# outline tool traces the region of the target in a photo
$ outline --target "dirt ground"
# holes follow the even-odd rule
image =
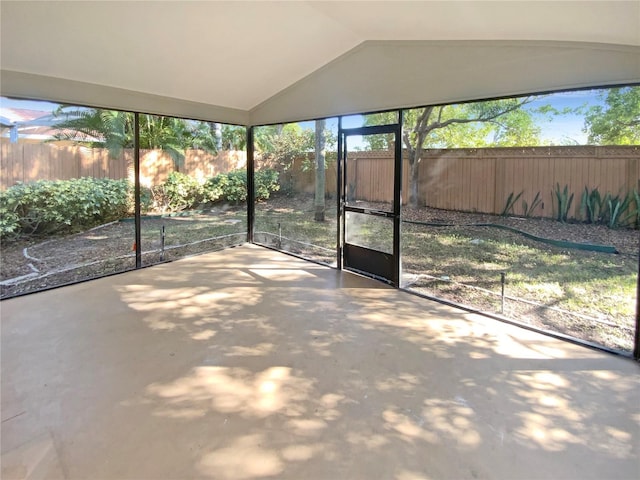
[[[439,223],[470,224],[475,223],[490,223],[508,226],[544,238],[556,240],[612,246],[621,254],[638,255],[640,251],[640,231],[631,229],[610,229],[603,225],[593,225],[578,223],[562,223],[552,219],[537,218],[506,217],[482,214],[457,212],[424,208],[426,209],[403,209],[403,220],[434,222]]]
[[[132,221],[112,222],[83,232],[71,235],[26,242],[15,242],[3,246],[0,267],[0,299],[17,295],[133,269],[136,265],[135,250],[135,227]],[[246,227],[236,218],[237,212],[226,211],[183,217],[151,217],[143,221],[142,265],[146,266],[219,249],[246,241]],[[163,250],[161,236],[162,226],[167,230],[166,243]]]
[[[114,222],[88,231],[64,237],[25,242],[17,242],[3,246],[0,267],[0,298],[6,298],[55,286],[98,277],[135,268],[135,253],[133,249],[134,227],[133,222]],[[215,212],[186,218],[169,218],[147,219],[143,226],[145,237],[142,261],[145,266],[242,243],[245,239],[245,223],[237,224],[246,213],[239,209],[235,211]],[[512,227],[540,237],[558,240],[612,246],[622,255],[637,258],[640,248],[640,231],[627,229],[612,230],[601,225],[590,225],[575,223],[562,223],[549,219],[520,218],[448,211],[424,208],[416,209],[403,208],[404,221],[455,224],[493,223]],[[519,318],[535,327],[564,333],[615,348],[626,348],[627,339],[622,343],[615,340],[602,340],[602,327],[584,322],[558,312],[540,311],[538,307],[516,302],[506,302],[504,316]],[[500,299],[474,292],[459,285],[438,286],[434,291],[434,281],[422,279],[408,288],[430,296],[436,296],[491,312],[500,312]],[[161,253],[160,226],[199,232],[180,240],[167,243],[165,251]],[[309,199],[276,198],[269,202],[269,207],[305,207]],[[383,205],[368,205],[373,209]],[[504,235],[515,235],[505,231]]]
[[[91,278],[135,267],[135,256],[133,250],[134,227],[132,222],[114,222],[88,231],[64,237],[12,243],[3,246],[0,267],[0,299],[20,293],[24,290],[18,286],[23,285],[30,291],[70,282],[84,278]],[[628,229],[610,229],[602,225],[590,225],[575,223],[562,223],[549,219],[522,218],[447,211],[425,208],[415,209],[403,208],[403,220],[424,222],[461,224],[491,223],[509,226],[545,238],[575,242],[614,246],[620,254],[637,256],[640,250],[640,231]],[[225,241],[211,241],[165,253],[164,260],[201,252],[216,246],[220,248],[226,245]],[[144,255],[146,264],[158,263],[160,242],[158,237],[145,243],[148,248]],[[143,228],[159,232],[162,225],[184,222],[183,219],[164,218],[156,221],[147,220]],[[197,218],[201,222],[210,222],[217,219],[215,215]],[[231,241],[237,243],[242,239],[236,238]],[[77,276],[79,268],[85,272]],[[291,198],[285,202],[291,206]],[[95,261],[109,258],[109,261]]]

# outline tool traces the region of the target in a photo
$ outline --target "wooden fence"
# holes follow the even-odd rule
[[[498,213],[504,209],[509,194],[524,193],[514,207],[514,214],[523,214],[522,199],[530,204],[539,191],[542,203],[534,215],[553,217],[553,193],[558,186],[562,189],[567,185],[569,192],[574,193],[573,216],[579,216],[580,198],[586,186],[590,190],[597,188],[601,194],[626,194],[640,187],[640,147],[552,147],[485,149],[479,150],[468,149],[432,152],[426,156],[426,162],[420,173],[422,200],[425,204],[436,208]]]
[[[502,212],[511,193],[515,195],[524,192],[512,210],[517,215],[523,214],[522,199],[530,205],[538,191],[542,202],[532,215],[553,217],[554,193],[557,184],[562,190],[566,185],[574,197],[571,216],[578,217],[581,195],[586,186],[589,190],[597,188],[602,195],[607,193],[624,195],[636,189],[640,190],[640,146],[577,146],[573,147],[528,147],[468,149],[424,150],[419,165],[419,203],[429,207],[452,210],[498,214]],[[386,201],[392,198],[392,161],[391,152],[358,152],[350,155],[351,162],[347,170],[347,182],[353,185],[355,198],[373,201]],[[403,202],[406,202],[409,189],[409,166],[406,154],[403,163]]]
[[[424,150],[419,165],[419,200],[421,205],[443,209],[499,214],[503,210],[509,195],[523,192],[521,199],[514,206],[513,214],[523,214],[522,199],[530,204],[539,191],[542,202],[533,215],[553,217],[553,191],[558,184],[562,190],[566,184],[574,195],[573,216],[577,216],[583,189],[599,188],[600,193],[624,194],[640,188],[640,146],[577,146],[572,147],[528,147],[469,149]],[[53,143],[36,144],[22,143],[13,144],[3,141],[0,146],[0,188],[5,189],[19,181],[26,182],[42,179],[67,179],[88,176],[99,178],[132,178],[133,150],[125,150],[116,158],[110,158],[106,149],[93,149],[75,146],[60,146]],[[141,181],[146,186],[162,183],[170,172],[176,170],[198,178],[206,178],[246,166],[246,152],[225,152],[215,155],[196,150],[187,151],[183,162],[177,164],[165,151],[141,151]],[[350,152],[346,176],[348,185],[355,198],[372,201],[389,201],[392,197],[393,160],[391,152],[379,151]],[[315,174],[312,157],[295,159],[290,169],[281,171],[281,183],[300,192],[314,193]],[[336,163],[333,159],[327,162],[326,181],[326,194],[336,196]],[[409,188],[408,161],[405,153],[403,164],[403,202],[407,201]],[[274,166],[257,159],[257,167]]]
[[[53,143],[11,143],[4,141],[0,144],[0,189],[5,189],[18,182],[31,182],[39,180],[64,180],[85,177],[120,179],[133,177],[133,164],[134,154],[132,149],[124,149],[115,158],[110,156],[107,149],[65,145],[61,146]],[[187,150],[183,160],[178,163],[167,153],[160,150],[140,150],[140,172],[142,185],[149,186],[163,183],[171,171],[179,171],[198,178],[204,178],[246,167],[246,153],[242,151],[223,151],[216,155],[209,154],[201,150]]]

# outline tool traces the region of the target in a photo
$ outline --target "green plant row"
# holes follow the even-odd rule
[[[69,180],[43,180],[31,183],[19,183],[0,193],[0,240],[4,242],[20,236],[25,237],[73,233],[126,217],[134,211],[133,186],[127,179],[110,179],[80,178]],[[225,200],[236,204],[247,200],[247,182],[246,171],[238,170],[224,174],[220,174],[202,183],[187,175],[177,172],[171,172],[164,184],[142,191],[141,200],[143,211],[158,207],[164,210],[178,211]],[[265,169],[255,173],[255,200],[267,200],[271,193],[279,189],[278,174],[275,170]]]
[[[613,229],[622,226],[635,225],[640,228],[640,194],[636,190],[624,196],[620,194],[614,196],[609,193],[602,196],[596,187],[591,191],[586,187],[582,194],[580,210],[582,216],[587,223],[599,224],[603,224]],[[631,211],[631,206],[635,201],[635,211]]]
[[[603,224],[612,229],[623,227],[631,227],[640,228],[640,194],[637,189],[625,195],[621,193],[614,195],[608,193],[602,197],[597,188],[590,190],[586,186],[581,196],[580,211],[580,220],[590,224]],[[554,215],[557,220],[564,223],[570,219],[571,206],[575,195],[569,191],[568,184],[562,188],[557,183],[552,193]],[[522,208],[524,217],[531,217],[534,211],[541,203],[540,191],[538,192],[530,205],[523,199]],[[514,191],[509,194],[501,215],[506,216],[513,212],[513,207],[524,193],[522,191],[516,195]]]
[[[246,201],[247,197],[247,177],[246,170],[238,170],[227,173],[220,174],[208,179],[203,184],[194,178],[179,172],[172,172],[163,184],[152,188],[145,196],[144,202],[149,207],[149,203],[156,203],[155,207],[165,210],[176,211],[194,208],[201,205],[212,204],[220,201],[224,201],[236,204]],[[255,172],[254,180],[255,200],[259,201],[268,199],[273,191],[279,191],[278,173],[271,169],[264,169]]]
[[[53,181],[43,180],[27,184],[19,183],[0,193],[0,239],[4,241],[19,235],[41,235],[74,232],[121,218],[132,209],[132,188],[126,179],[119,180],[87,178]]]

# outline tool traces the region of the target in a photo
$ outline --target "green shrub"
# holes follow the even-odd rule
[[[219,174],[212,178],[208,179],[204,186],[204,196],[207,201],[213,203],[222,200],[238,204],[247,200],[247,179],[246,170],[237,170],[224,174]],[[278,174],[275,170],[269,169],[266,169],[255,172],[255,197],[256,201],[268,199],[273,191],[279,191]]]
[[[225,191],[228,185],[228,179],[226,174],[219,174],[214,177],[207,180],[203,186],[204,196],[204,201],[210,203],[214,203],[224,198]]]
[[[141,186],[140,195],[141,211],[146,212],[150,211],[154,206],[154,192],[152,188]],[[130,190],[129,203],[130,206],[129,210],[134,213],[135,205],[134,189],[133,186]]]
[[[81,178],[72,180],[52,181],[44,180],[26,184],[19,183],[0,193],[0,213],[2,217],[0,224],[0,236],[4,241],[16,235],[33,235],[67,233],[93,227],[125,216],[130,208],[130,186],[127,180]]]
[[[247,197],[247,177],[246,170],[236,170],[226,174],[228,183],[224,192],[224,199],[230,202],[237,204],[246,201]]]
[[[6,241],[15,237],[20,232],[20,217],[15,212],[10,210],[5,198],[4,191],[0,195],[0,241]]]
[[[194,178],[179,172],[171,172],[167,179],[161,187],[164,205],[173,211],[179,211],[185,209],[190,209],[203,202],[204,198],[204,190],[201,184]]]
[[[255,172],[255,197],[256,201],[269,199],[271,193],[280,189],[280,186],[278,182],[279,177],[278,172],[272,169],[264,169]]]

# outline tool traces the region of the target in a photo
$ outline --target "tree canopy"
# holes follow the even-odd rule
[[[244,127],[222,124],[222,139],[216,135],[216,123],[153,115],[140,115],[140,149],[161,149],[167,151],[177,163],[183,160],[185,149],[200,149],[216,154],[220,145],[224,149],[243,149],[246,144],[246,131]],[[61,140],[69,140],[92,147],[106,147],[113,157],[118,156],[123,148],[134,148],[134,115],[129,112],[61,106],[53,113],[61,120],[53,126],[58,132],[54,138]]]
[[[420,148],[473,148],[493,146],[507,146],[536,145],[539,139],[540,127],[536,125],[532,113],[522,108],[534,99],[528,97],[519,99],[511,99],[438,106],[404,110],[404,128],[403,141],[405,148],[414,149],[420,144]],[[374,125],[395,122],[395,112],[385,112],[366,116],[365,125]],[[369,138],[365,136],[365,140],[372,149],[386,148],[388,139],[379,136]]]
[[[590,107],[586,112],[584,131],[588,136],[589,143],[599,145],[607,144],[624,145],[633,145],[640,144],[640,87],[631,87],[613,88],[602,91],[599,96],[605,104]]]
[[[410,182],[409,205],[418,206],[418,168],[423,148],[452,148],[498,146],[534,145],[538,143],[540,129],[535,123],[530,112],[522,108],[536,97],[523,97],[517,98],[449,105],[432,106],[404,111],[402,144],[408,152]],[[365,124],[369,125],[393,122],[394,111],[366,116]],[[377,137],[376,142],[381,143],[388,142],[390,137]],[[368,143],[370,148],[381,148],[385,145]]]

